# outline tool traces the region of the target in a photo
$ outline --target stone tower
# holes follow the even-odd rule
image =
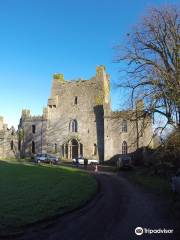
[[[107,74],[105,66],[101,65],[96,67],[96,74],[88,80],[84,79],[70,80],[65,80],[64,75],[57,73],[53,75],[51,94],[48,100],[47,107],[43,109],[42,116],[31,116],[30,110],[24,109],[22,113],[19,129],[23,132],[22,147],[21,152],[26,156],[30,156],[39,153],[45,153],[54,154],[64,160],[71,161],[73,157],[83,156],[90,159],[99,159],[100,161],[109,160],[114,156],[120,154],[132,154],[136,149],[135,141],[136,131],[136,125],[130,120],[130,115],[134,114],[134,110],[122,111],[115,112],[111,110],[110,87],[110,76]],[[142,136],[140,144],[142,146],[147,145],[150,137],[150,129]],[[146,141],[143,139],[146,135]],[[140,121],[138,126],[141,126]]]

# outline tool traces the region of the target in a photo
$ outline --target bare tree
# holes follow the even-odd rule
[[[117,53],[116,62],[120,63],[125,62],[126,67],[121,71],[125,71],[126,78],[121,79],[118,85],[124,88],[129,88],[132,104],[133,105],[139,98],[144,99],[145,107],[146,111],[152,114],[157,113],[164,117],[167,120],[165,125],[170,124],[179,129],[180,127],[180,13],[178,7],[180,6],[168,6],[161,8],[151,8],[148,13],[137,26],[133,29],[132,33],[128,33],[126,46],[117,46]]]

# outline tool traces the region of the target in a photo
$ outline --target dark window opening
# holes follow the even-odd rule
[[[21,140],[19,140],[18,143],[18,150],[21,151]]]
[[[34,125],[32,125],[32,133],[34,134],[36,131],[36,126]]]
[[[32,141],[32,153],[35,154],[35,143],[36,142]]]
[[[83,144],[80,143],[80,155],[83,156]]]
[[[68,144],[66,144],[65,147],[65,157],[68,158]]]
[[[57,153],[57,144],[55,142],[54,148],[54,152]]]
[[[14,147],[14,144],[13,139],[10,144],[10,145],[12,151]]]
[[[74,100],[74,104],[77,105],[77,99],[78,101],[77,95]]]
[[[97,155],[97,146],[98,145],[94,144],[93,153],[93,155]]]

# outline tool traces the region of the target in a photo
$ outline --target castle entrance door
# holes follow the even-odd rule
[[[78,148],[79,144],[78,144],[77,140],[73,139],[71,141],[72,153],[71,151],[72,156],[72,160],[73,158],[77,158],[78,156]]]

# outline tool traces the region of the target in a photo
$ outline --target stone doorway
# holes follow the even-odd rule
[[[73,139],[71,142],[71,150],[72,148],[71,155],[72,160],[73,158],[77,158],[78,156],[78,151],[79,153],[78,149],[78,145],[79,145],[77,141],[78,140]]]
[[[69,141],[62,145],[62,154],[64,158],[69,159],[77,158],[78,157],[83,156],[83,146],[78,140],[73,138],[74,139],[69,140]]]

